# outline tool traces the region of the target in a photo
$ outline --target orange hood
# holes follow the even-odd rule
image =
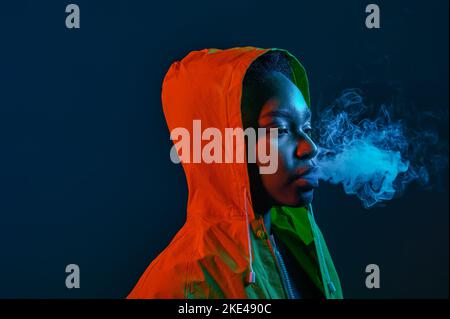
[[[181,127],[188,129],[192,139],[195,134],[193,130],[193,120],[201,120],[202,129],[209,127],[219,128],[222,132],[226,128],[242,128],[241,107],[242,81],[248,68],[255,59],[270,50],[251,47],[245,47],[225,50],[207,49],[192,52],[181,61],[173,63],[164,79],[162,91],[162,104],[169,130]],[[189,197],[187,209],[188,218],[195,216],[222,218],[245,216],[244,199],[243,195],[245,190],[247,200],[251,202],[249,190],[250,186],[247,171],[247,165],[243,163],[222,164],[192,163],[192,153],[190,163],[182,163],[186,175],[189,192]],[[297,62],[294,69],[296,76],[304,81],[298,84],[309,105],[308,86],[304,70]],[[248,210],[249,218],[254,219],[253,212],[250,205]],[[226,154],[224,148],[221,154]],[[292,57],[293,62],[297,61]]]

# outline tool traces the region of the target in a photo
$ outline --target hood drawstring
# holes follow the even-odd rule
[[[312,229],[313,233],[317,239],[317,247],[319,252],[319,256],[318,256],[320,261],[318,265],[323,264],[323,270],[325,275],[326,285],[331,294],[333,294],[337,291],[330,277],[330,275],[328,269],[328,265],[326,264],[324,254],[322,249],[322,245],[321,245],[319,236],[315,231],[316,224],[313,211],[312,206],[313,205],[309,204],[309,210],[311,214],[311,218],[314,225],[312,225]]]
[[[249,260],[249,271],[246,278],[246,282],[247,284],[251,284],[256,282],[256,275],[253,269],[252,262],[253,264],[252,248],[250,234],[250,228],[248,212],[247,203],[246,188],[244,188],[244,199],[245,217],[246,221],[247,239],[248,246]]]

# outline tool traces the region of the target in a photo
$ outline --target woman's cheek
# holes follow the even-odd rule
[[[260,169],[260,174],[266,175],[272,175],[277,173],[279,164],[279,147],[278,138],[276,130],[271,129],[270,133],[264,134],[258,139],[255,147],[256,153],[257,164]]]

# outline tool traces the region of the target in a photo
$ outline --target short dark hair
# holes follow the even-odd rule
[[[271,72],[279,72],[286,76],[287,78],[292,79],[292,71],[289,62],[288,58],[285,53],[278,51],[269,51],[256,59],[250,66],[247,71],[244,78],[243,85],[244,88],[255,83],[259,83],[263,82],[266,76]]]

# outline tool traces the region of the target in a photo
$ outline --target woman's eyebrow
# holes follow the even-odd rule
[[[262,118],[271,117],[277,117],[292,118],[292,114],[288,113],[290,112],[279,110],[275,110],[265,113],[262,117]]]
[[[273,110],[263,114],[262,118],[269,117],[281,117],[289,119],[291,119],[294,117],[291,112],[282,110]],[[306,120],[310,120],[312,115],[310,110],[309,108],[305,110],[304,119]]]

